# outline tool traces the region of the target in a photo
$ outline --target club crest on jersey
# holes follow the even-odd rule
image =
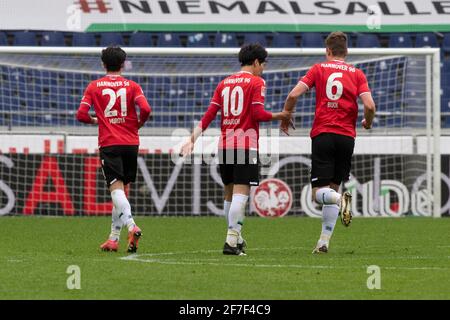
[[[283,181],[279,179],[271,178],[263,180],[255,190],[253,198],[253,204],[256,211],[261,217],[282,217],[288,213],[292,206],[293,199],[290,187]]]

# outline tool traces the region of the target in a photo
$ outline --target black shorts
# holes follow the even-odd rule
[[[257,150],[231,149],[219,150],[219,166],[222,182],[226,185],[231,183],[236,184],[255,186],[259,185],[259,156]]]
[[[339,185],[344,181],[348,181],[351,167],[351,162],[354,149],[355,139],[352,137],[331,133],[322,133],[312,139],[312,157],[311,180],[312,187],[321,187],[329,185],[331,182]]]
[[[100,148],[100,156],[103,173],[108,187],[113,183],[120,180],[126,185],[127,184],[135,181],[137,170],[137,159],[139,146],[118,145],[116,146],[111,146]]]

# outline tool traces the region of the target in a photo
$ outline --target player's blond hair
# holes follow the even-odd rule
[[[331,50],[333,56],[341,57],[345,57],[347,54],[347,35],[344,33],[340,31],[336,31],[329,34],[326,39],[325,42],[326,47]]]

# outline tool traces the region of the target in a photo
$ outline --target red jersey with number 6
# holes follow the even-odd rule
[[[208,109],[201,121],[200,125],[204,131],[216,115],[216,113],[221,109],[221,138],[219,144],[219,149],[258,149],[259,129],[259,122],[272,120],[272,114],[264,110],[265,92],[265,82],[262,78],[245,71],[241,71],[226,78],[219,83],[215,91]]]
[[[370,92],[366,78],[363,72],[359,69],[340,60],[334,60],[315,64],[299,82],[305,84],[309,89],[316,87],[316,107],[313,125],[310,135],[312,138],[322,133],[334,133],[347,136],[356,137],[356,132],[355,128],[358,114],[358,109],[357,98],[362,95]]]
[[[147,120],[151,110],[140,86],[136,83],[121,76],[115,75],[107,75],[107,76],[91,82],[86,89],[77,114],[78,121],[89,122],[90,118],[87,113],[90,107],[93,106],[98,120],[98,126],[99,134],[98,141],[99,147],[103,147],[115,145],[139,145],[139,137],[138,133],[139,125]],[[140,109],[140,118],[137,113],[136,104]]]

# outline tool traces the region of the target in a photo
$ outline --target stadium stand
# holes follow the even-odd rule
[[[133,33],[132,33],[129,39],[129,46],[134,47],[153,47],[153,38],[151,33],[145,32],[135,32]]]
[[[119,33],[111,32],[107,32],[109,33],[102,33],[100,37],[100,46],[105,47],[112,45],[124,46],[125,45],[124,40],[121,34]]]
[[[5,33],[0,31],[0,46],[7,46],[8,44],[8,42],[7,37]]]
[[[378,38],[376,35],[372,34],[358,34],[356,42],[356,47],[367,48],[375,48],[380,47],[380,43]]]
[[[413,47],[412,40],[410,35],[405,33],[391,33],[389,37],[389,47],[394,48],[408,48]]]
[[[94,34],[92,33],[74,33],[72,39],[72,46],[83,47],[87,47],[96,46],[96,39]]]
[[[284,47],[323,47],[324,33],[293,33],[283,32],[270,34],[253,32],[243,33],[226,32],[208,33],[147,32],[119,33],[106,32],[97,34],[91,33],[74,33],[27,31],[0,31],[0,46],[14,45],[19,46],[107,46],[112,44],[124,46],[139,47],[237,47],[244,42],[258,42],[266,46],[279,48]],[[2,115],[1,126],[7,122],[15,125],[27,123],[34,125],[38,123],[42,125],[55,124],[79,125],[70,113],[76,108],[81,92],[73,89],[69,93],[67,88],[81,88],[96,75],[91,76],[76,74],[72,75],[48,71],[34,71],[0,66],[0,72],[5,80],[0,88],[3,103],[0,107]],[[450,33],[399,33],[383,34],[349,33],[349,47],[389,47],[393,48],[410,47],[440,47],[442,54],[441,87],[441,111],[450,115]],[[186,115],[182,112],[202,109],[208,104],[216,79],[210,84],[210,78],[205,78],[205,83],[192,85],[190,81],[183,83],[181,77],[176,84],[167,82],[167,78],[147,79],[139,79],[146,86],[154,86],[158,94],[151,99],[157,105],[171,101],[170,106],[177,115],[163,120],[173,122],[173,126],[184,125],[189,126],[193,120],[192,115]],[[385,87],[389,89],[385,92],[373,92],[380,105],[390,110],[380,110],[386,112],[412,106],[412,103],[418,104],[417,94],[422,90],[421,85],[408,80],[408,74],[405,75],[405,96],[404,105],[397,99],[403,82],[394,80],[398,79],[397,70],[383,70],[383,65],[374,65],[374,75],[370,77],[371,71],[366,69],[369,81],[382,81],[378,78],[382,73],[388,82]],[[19,90],[27,77],[34,77],[33,72],[42,72],[35,77],[33,90],[29,90],[23,95]],[[267,74],[266,78],[273,87],[280,87],[277,83],[284,81],[279,75]],[[443,126],[450,128],[450,116],[443,114]],[[5,110],[4,105],[18,105],[20,110]],[[278,92],[280,104],[288,92]],[[311,121],[307,116],[301,121]],[[20,108],[27,111],[22,113]],[[58,86],[61,81],[64,85]],[[62,88],[60,93],[58,87]]]
[[[65,40],[64,36],[62,32],[44,32],[42,35],[41,41],[41,45],[44,46],[56,46],[54,47],[61,46],[65,46]]]
[[[209,47],[211,46],[209,40],[209,34],[207,33],[191,33],[187,34],[187,39],[186,46],[189,47]]]
[[[418,33],[416,36],[415,48],[416,47],[439,47],[438,41],[435,34],[433,33]]]
[[[13,45],[18,46],[37,46],[38,44],[36,36],[36,33],[32,31],[27,31],[23,32],[14,32],[13,34],[14,36],[14,40]]]
[[[157,47],[179,47],[181,46],[180,35],[176,33],[158,33],[157,36]]]
[[[273,35],[271,46],[272,47],[279,48],[286,47],[284,48],[294,47],[298,47],[297,43],[296,34],[294,33],[277,33]]]
[[[267,47],[267,41],[266,34],[264,33],[245,33],[244,36],[244,42],[247,43],[258,43],[262,45],[263,46]]]
[[[301,47],[308,48],[320,48],[324,47],[324,42],[322,34],[318,33],[302,33],[301,40]]]

